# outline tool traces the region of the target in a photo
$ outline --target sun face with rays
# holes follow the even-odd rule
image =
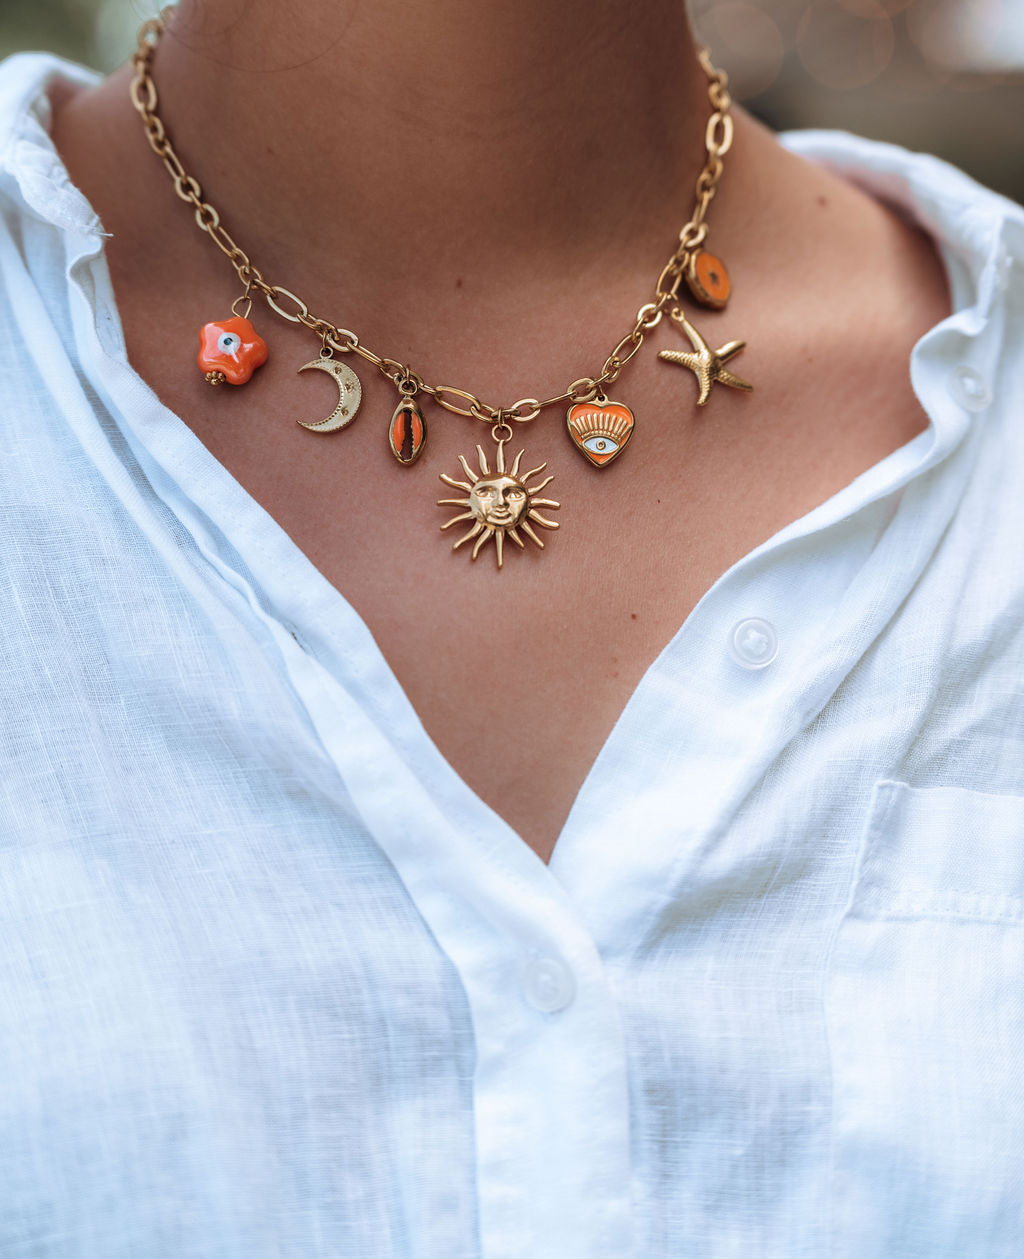
[[[506,469],[504,455],[505,438],[498,442],[497,468],[492,473],[483,449],[477,445],[480,471],[476,473],[460,454],[459,461],[468,479],[460,482],[441,473],[440,479],[449,486],[466,492],[467,498],[438,500],[439,505],[457,506],[466,509],[442,525],[442,530],[470,519],[474,522],[467,532],[453,544],[453,551],[471,539],[476,538],[471,557],[474,561],[481,549],[493,537],[495,541],[497,565],[500,570],[503,562],[503,543],[506,533],[522,550],[524,546],[520,530],[543,549],[544,543],[532,528],[530,520],[547,529],[558,529],[558,523],[547,519],[535,509],[542,507],[557,510],[560,505],[557,501],[535,497],[554,478],[550,475],[533,486],[528,485],[530,479],[544,470],[546,463],[520,476],[519,467],[524,451],[520,451],[511,466]]]

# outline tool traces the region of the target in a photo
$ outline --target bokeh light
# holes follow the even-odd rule
[[[843,7],[856,16],[869,19],[877,18],[879,10],[890,18],[907,10],[916,0],[839,0]]]
[[[1019,201],[1024,199],[1024,158],[1018,120],[1024,113],[1024,0],[751,0],[739,7],[731,0],[690,0],[699,35],[709,44],[716,62],[730,72],[735,96],[777,130],[810,126],[839,128],[938,154]],[[742,8],[746,27],[773,31],[769,39],[734,37],[731,10]]]
[[[801,61],[809,74],[822,85],[839,90],[864,87],[879,77],[891,61],[896,43],[892,20],[876,0],[814,0],[806,9],[797,29],[797,47]]]
[[[766,91],[776,81],[783,67],[786,45],[782,32],[774,17],[763,8],[750,3],[727,2],[716,5],[706,16],[703,35],[720,59],[728,59],[731,87],[738,99],[747,99]]]

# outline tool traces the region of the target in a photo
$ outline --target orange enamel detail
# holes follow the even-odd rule
[[[255,370],[266,362],[269,354],[267,344],[257,333],[249,320],[239,315],[224,320],[211,322],[204,325],[199,334],[200,347],[197,362],[204,374],[221,373],[230,384],[239,385],[247,382]]]
[[[398,461],[406,465],[413,464],[422,451],[426,437],[426,426],[422,413],[417,405],[410,397],[401,401],[393,414],[389,434],[390,445],[393,453]]]
[[[606,400],[602,402],[596,401],[575,404],[567,411],[567,428],[574,443],[584,456],[595,466],[601,467],[612,461],[626,447],[636,422],[630,409],[623,404]]]
[[[731,296],[731,281],[726,267],[721,259],[706,251],[702,251],[692,260],[688,273],[689,286],[695,298],[703,304],[714,309],[723,309]]]

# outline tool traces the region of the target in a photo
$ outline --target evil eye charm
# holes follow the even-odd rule
[[[248,319],[239,315],[228,319],[208,323],[200,330],[198,364],[208,384],[219,385],[227,382],[237,386],[246,383],[256,369],[264,364],[268,357],[268,347]]]
[[[567,425],[570,436],[577,448],[594,466],[601,467],[611,462],[625,447],[632,433],[635,422],[632,412],[623,404],[611,401],[599,394],[593,402],[574,404],[567,413]]]

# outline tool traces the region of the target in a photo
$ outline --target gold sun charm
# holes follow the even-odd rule
[[[497,468],[491,473],[483,448],[477,445],[480,471],[475,473],[461,454],[458,459],[468,479],[462,482],[441,474],[440,479],[449,486],[466,492],[467,498],[438,500],[439,505],[457,506],[467,509],[441,526],[442,530],[467,520],[474,522],[469,530],[453,544],[453,551],[472,538],[476,538],[471,557],[474,561],[481,549],[493,537],[495,541],[497,565],[500,570],[503,560],[503,543],[506,533],[522,550],[524,546],[520,530],[543,549],[544,543],[530,525],[530,520],[547,529],[558,529],[558,524],[542,516],[536,507],[559,509],[558,501],[535,497],[554,478],[550,475],[532,487],[528,485],[530,479],[544,470],[546,463],[520,476],[518,470],[524,451],[519,452],[510,468],[506,469],[504,455],[505,437],[498,441]]]

